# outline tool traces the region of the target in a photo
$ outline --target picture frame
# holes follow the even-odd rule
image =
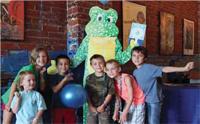
[[[24,40],[24,1],[17,1],[11,0],[7,0],[5,1],[1,1],[1,39],[6,40]]]
[[[129,37],[133,21],[135,23],[146,24],[146,6],[140,5],[132,2],[124,1],[122,3],[122,8],[123,24],[123,49],[126,49],[129,43]],[[143,45],[146,46],[146,38],[144,38],[144,41]]]
[[[194,55],[194,21],[188,20],[189,19],[184,19],[183,26],[183,54],[186,55]]]
[[[163,55],[172,55],[174,51],[174,15],[166,12],[160,12],[160,54]]]

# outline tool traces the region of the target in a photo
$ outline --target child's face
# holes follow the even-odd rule
[[[40,51],[38,56],[36,60],[36,64],[42,67],[46,65],[48,60],[47,57],[48,59],[46,52],[44,51]]]
[[[69,64],[70,64],[69,60],[65,58],[62,58],[58,60],[57,69],[58,69],[58,73],[61,74],[65,74],[69,69]]]
[[[116,65],[117,64],[111,63],[107,63],[106,65],[106,69],[105,69],[107,74],[110,78],[114,78],[118,76],[120,74],[121,68]]]
[[[96,58],[98,59],[94,59],[91,61],[91,65],[95,72],[100,73],[104,72],[104,66],[105,68],[104,61],[101,59],[100,59]]]
[[[24,76],[21,82],[21,87],[22,85],[25,91],[30,91],[34,89],[36,83],[35,80],[35,76],[32,74],[28,74]]]
[[[133,51],[132,56],[132,61],[136,66],[137,67],[143,64],[144,62],[145,57],[144,56],[141,52],[135,51]]]

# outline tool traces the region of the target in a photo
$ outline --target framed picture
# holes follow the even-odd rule
[[[146,7],[132,2],[123,1],[125,2],[122,2],[123,19],[123,49],[126,49],[128,45],[129,41],[128,42],[129,38],[130,32],[131,31],[132,23],[135,23],[146,24]],[[144,39],[144,47],[146,43],[145,41],[145,37]]]
[[[194,53],[194,22],[186,19],[184,19],[183,34],[183,54],[186,55],[193,55]]]
[[[165,55],[169,55],[173,54],[174,48],[174,15],[170,14],[171,13],[161,12],[160,15],[160,34],[161,38],[160,47],[160,54]]]
[[[6,40],[23,40],[24,38],[24,3],[23,1],[5,0],[6,1],[1,1],[1,39]]]

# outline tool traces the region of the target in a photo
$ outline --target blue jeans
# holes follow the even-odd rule
[[[160,102],[156,103],[144,103],[146,104],[147,114],[147,118],[148,124],[160,124],[160,119],[161,107],[162,103]]]

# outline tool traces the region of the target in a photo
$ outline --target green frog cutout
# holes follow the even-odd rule
[[[122,47],[117,37],[119,33],[119,31],[116,25],[117,20],[118,18],[117,11],[111,8],[107,10],[104,10],[96,6],[95,6],[90,9],[89,13],[90,19],[89,23],[85,26],[86,35],[82,42],[81,43],[75,55],[72,60],[73,66],[74,67],[76,67],[85,60],[85,65],[84,78],[83,85],[85,85],[85,80],[86,76],[87,76],[93,72],[93,71],[90,66],[89,61],[90,57],[95,54],[100,54],[104,56],[106,60],[111,59],[115,59],[121,63],[122,64],[126,63],[131,57],[131,49],[138,44],[134,42],[131,42],[131,43],[126,50],[122,52]]]

